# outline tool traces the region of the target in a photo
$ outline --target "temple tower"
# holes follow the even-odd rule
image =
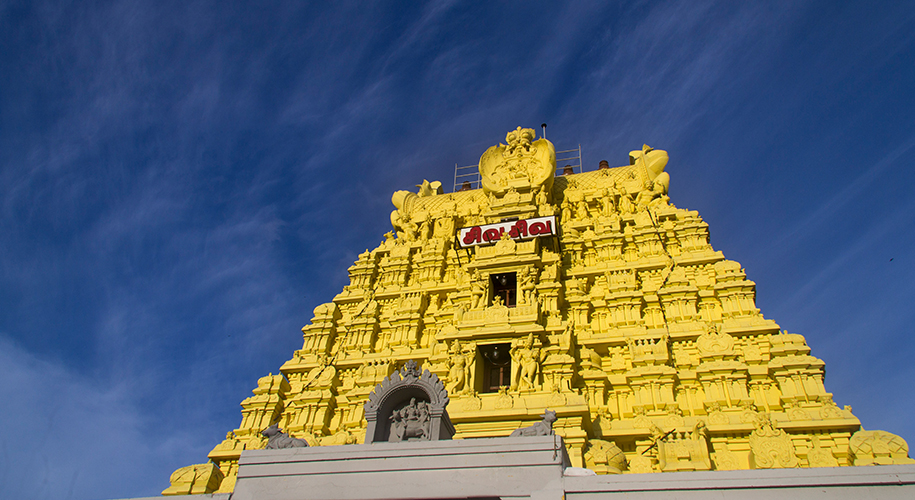
[[[555,149],[550,142],[519,126],[481,156],[479,188],[443,194],[440,183],[423,181],[417,193],[400,191],[393,194],[392,230],[375,249],[365,251],[349,269],[350,284],[329,302],[316,307],[311,323],[303,328],[304,343],[280,369],[281,375],[263,377],[251,397],[242,402],[242,423],[208,454],[215,467],[198,467],[206,477],[175,473],[169,493],[232,491],[240,452],[266,446],[261,431],[273,423],[312,446],[364,443],[367,426],[363,406],[376,385],[411,359],[443,380],[451,402],[448,411],[458,439],[502,437],[539,419],[547,408],[557,412],[553,429],[564,438],[572,464],[605,474],[913,463],[903,438],[881,431],[864,431],[849,407],[838,407],[824,385],[824,362],[812,356],[803,336],[785,332],[755,307],[755,286],[739,265],[710,246],[708,227],[696,212],[675,207],[668,198],[667,152],[646,147],[630,152],[628,165],[556,177]]]

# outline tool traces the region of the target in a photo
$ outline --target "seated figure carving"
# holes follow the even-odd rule
[[[390,418],[391,422],[390,433],[388,440],[390,442],[398,442],[410,440],[429,440],[431,435],[431,415],[429,403],[411,398],[410,403],[402,408],[393,412]]]
[[[365,443],[438,440],[451,439],[455,431],[445,408],[449,401],[448,393],[442,381],[427,369],[421,371],[414,360],[409,360],[401,368],[382,380],[370,394],[364,408],[367,425]]]

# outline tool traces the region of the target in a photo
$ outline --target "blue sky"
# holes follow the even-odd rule
[[[560,7],[548,2],[410,3],[325,2],[41,2],[0,1],[0,498],[94,499],[159,494],[173,469],[206,460],[206,453],[240,422],[239,404],[264,376],[290,358],[316,305],[330,300],[347,282],[346,269],[362,250],[376,246],[389,228],[390,194],[428,179],[450,184],[455,163],[469,165],[513,128],[548,123],[547,136],[560,150],[582,146],[586,170],[603,159],[620,166],[644,143],[669,152],[672,202],[700,213],[711,226],[712,245],[743,265],[757,286],[759,308],[788,331],[805,335],[815,355],[827,362],[827,387],[839,405],[851,405],[865,427],[898,433],[915,446],[915,398],[910,397],[915,349],[915,170],[915,6],[908,2],[573,2]]]

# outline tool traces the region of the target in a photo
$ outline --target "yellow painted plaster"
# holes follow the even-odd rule
[[[557,412],[556,433],[564,438],[573,465],[607,473],[623,473],[912,463],[905,440],[883,431],[864,431],[849,407],[839,408],[824,387],[824,362],[812,355],[802,335],[785,333],[755,307],[755,287],[739,264],[711,248],[707,224],[693,211],[675,207],[668,198],[667,153],[647,146],[630,153],[630,165],[556,177],[555,150],[550,142],[521,127],[507,134],[506,143],[488,149],[480,160],[481,188],[443,194],[440,183],[423,181],[418,193],[399,191],[393,195],[392,230],[375,249],[365,251],[349,269],[350,283],[331,301],[316,308],[311,323],[303,328],[304,344],[275,374],[261,378],[252,396],[242,402],[242,423],[208,454],[217,471],[198,465],[177,470],[166,494],[233,491],[240,451],[265,447],[260,431],[273,424],[315,446],[363,443],[366,426],[362,408],[374,386],[411,358],[442,378],[451,396],[448,411],[460,439],[504,436],[537,420],[547,407]],[[556,215],[559,235],[515,240],[506,235],[488,245],[461,247],[460,228]],[[494,344],[510,346],[510,383],[494,392],[484,392],[482,347]],[[515,272],[517,287],[514,307],[507,307],[492,290],[491,275]],[[195,473],[205,485],[193,487]]]

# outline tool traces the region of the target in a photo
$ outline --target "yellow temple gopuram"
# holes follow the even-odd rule
[[[708,226],[695,211],[675,207],[668,198],[667,152],[646,147],[630,152],[628,165],[557,176],[555,146],[520,126],[481,156],[479,188],[443,193],[439,182],[422,181],[418,192],[399,191],[393,194],[392,230],[376,248],[363,252],[349,269],[350,283],[330,301],[315,308],[311,323],[303,328],[304,343],[278,371],[259,379],[253,395],[241,402],[242,423],[209,453],[210,463],[179,468],[165,494],[232,492],[242,450],[263,448],[267,441],[260,432],[273,424],[316,447],[364,442],[366,430],[363,407],[374,387],[410,359],[440,377],[451,397],[447,410],[458,439],[503,437],[538,420],[547,408],[556,412],[555,433],[563,437],[572,464],[604,474],[839,466],[913,463],[903,438],[883,431],[865,431],[849,407],[839,407],[824,386],[824,362],[812,355],[803,335],[784,332],[755,307],[755,286],[738,263],[711,248]]]

